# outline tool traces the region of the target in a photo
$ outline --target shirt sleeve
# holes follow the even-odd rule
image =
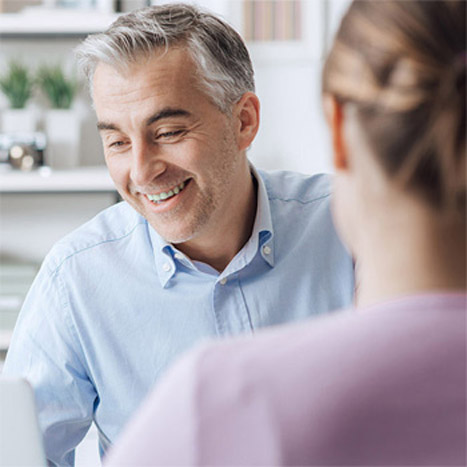
[[[51,272],[43,265],[26,298],[15,328],[3,371],[5,375],[26,378],[34,388],[39,420],[44,439],[46,456],[50,464],[74,465],[74,450],[85,435],[92,422],[94,404],[97,396],[93,385],[88,376],[70,313],[70,307],[64,284],[58,270]]]

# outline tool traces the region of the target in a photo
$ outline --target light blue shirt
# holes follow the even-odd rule
[[[207,265],[192,261],[160,237],[137,212],[124,202],[107,209],[56,244],[45,260],[21,310],[4,369],[4,374],[25,376],[35,389],[47,456],[50,461],[62,465],[73,464],[75,448],[94,421],[98,429],[102,451],[113,442],[125,423],[169,364],[183,352],[206,338],[252,333],[259,328],[302,319],[347,306],[351,303],[354,288],[352,260],[337,237],[330,214],[330,179],[325,175],[311,177],[290,172],[255,173],[258,183],[257,211],[252,236],[221,274]]]

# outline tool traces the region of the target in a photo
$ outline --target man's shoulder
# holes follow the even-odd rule
[[[100,212],[94,217],[59,240],[52,248],[46,258],[45,263],[51,271],[59,268],[64,261],[82,252],[91,250],[105,244],[111,244],[118,245],[119,241],[129,237],[139,226],[147,224],[145,220],[125,202],[120,202]]]
[[[310,175],[289,171],[268,171],[258,170],[258,173],[264,182],[268,195],[269,201],[297,202],[303,204],[313,203],[329,197],[331,193],[331,176],[328,174],[322,174]]]

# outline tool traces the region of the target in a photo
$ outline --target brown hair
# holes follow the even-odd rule
[[[356,0],[351,5],[340,26],[323,71],[323,92],[332,94],[342,103],[351,102],[356,105],[358,118],[371,149],[389,176],[398,177],[404,186],[419,193],[432,205],[443,211],[460,213],[465,221],[466,190],[466,3],[462,1],[372,1]]]

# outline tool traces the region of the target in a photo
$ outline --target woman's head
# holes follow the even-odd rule
[[[351,108],[365,145],[387,179],[397,184],[400,189],[417,197],[439,212],[459,216],[465,221],[466,197],[466,5],[464,1],[382,1],[354,1],[343,20],[325,64],[323,75],[323,94],[332,96],[341,109]]]

